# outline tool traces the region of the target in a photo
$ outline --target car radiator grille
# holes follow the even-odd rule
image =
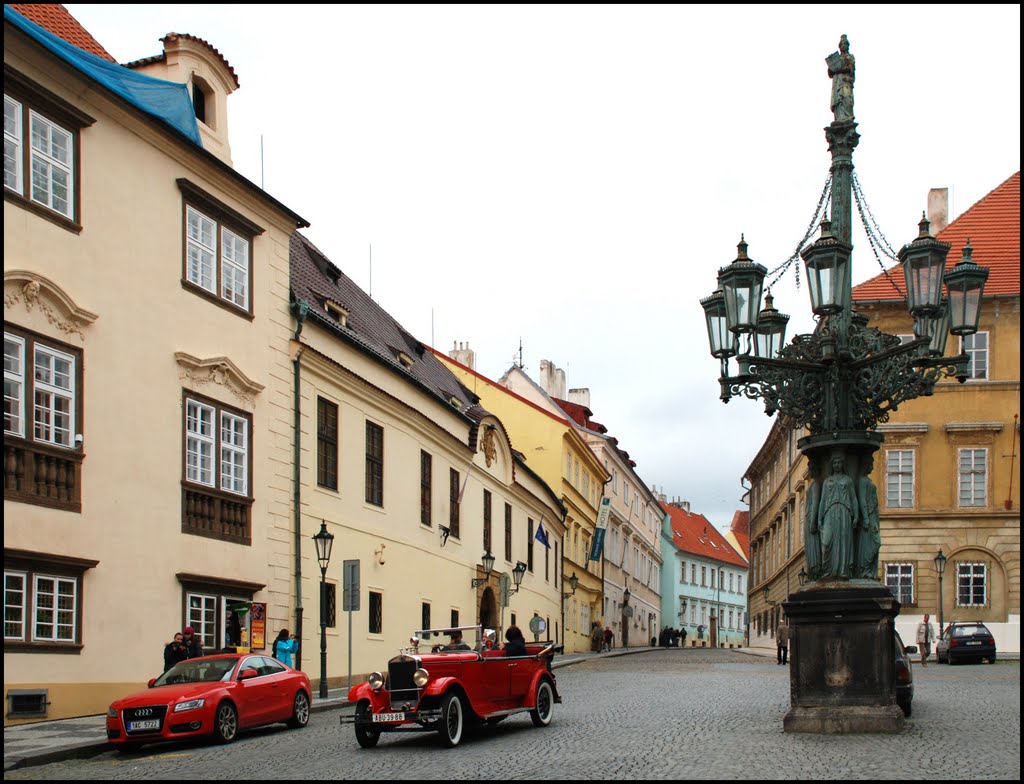
[[[122,712],[122,718],[126,731],[126,735],[134,735],[149,734],[160,731],[163,726],[167,709],[165,705],[125,709]],[[154,720],[159,720],[159,726],[153,729],[139,730],[128,730],[132,722],[141,721],[151,721]]]
[[[414,684],[413,675],[417,668],[416,660],[405,660],[393,661],[389,663],[389,689],[392,710],[399,710],[406,703],[417,706],[419,698],[419,690]]]

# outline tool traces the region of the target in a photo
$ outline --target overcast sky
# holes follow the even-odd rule
[[[1016,5],[669,6],[659,5],[476,6],[67,4],[71,12],[121,63],[160,53],[165,33],[187,33],[206,39],[233,65],[242,86],[228,101],[234,167],[313,224],[305,234],[415,336],[447,352],[460,340],[476,351],[477,371],[496,379],[519,358],[536,381],[541,358],[566,370],[568,388],[589,387],[594,415],[631,455],[644,482],[686,500],[723,530],[741,505],[741,479],[771,426],[760,401],[718,401],[718,362],[710,357],[699,299],[715,290],[717,270],[732,260],[743,232],[752,258],[773,270],[791,255],[809,224],[831,164],[822,128],[832,121],[826,59],[845,32],[856,60],[855,113],[862,139],[853,159],[869,205],[886,238],[896,249],[913,239],[930,188],[948,187],[955,217],[1020,168],[1020,6]],[[775,307],[791,315],[789,336],[813,328],[807,293],[790,274],[775,286]],[[854,283],[880,271],[855,219]]]

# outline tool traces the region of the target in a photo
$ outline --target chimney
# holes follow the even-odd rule
[[[549,396],[560,399],[566,399],[566,388],[565,375],[564,371],[560,369],[551,361],[542,359],[540,362],[540,386]]]
[[[929,190],[927,202],[927,217],[929,221],[931,234],[934,236],[939,234],[949,223],[948,188],[934,188]]]
[[[469,348],[469,343],[453,342],[453,348],[449,353],[450,358],[474,371],[475,369],[475,352]]]
[[[568,400],[573,403],[590,409],[590,392],[589,388],[578,388],[567,391],[569,395]]]

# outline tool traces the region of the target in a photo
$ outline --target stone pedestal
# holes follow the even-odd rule
[[[872,580],[822,581],[807,586],[783,604],[789,622],[790,648],[791,709],[784,718],[784,731],[828,734],[862,732],[899,732],[904,726],[904,717],[895,700],[895,662],[894,619],[901,607],[889,590]]]

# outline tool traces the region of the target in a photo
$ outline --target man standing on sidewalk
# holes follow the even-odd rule
[[[925,614],[922,622],[918,624],[916,634],[918,646],[921,654],[921,665],[926,666],[927,659],[931,652],[931,647],[935,640],[935,631],[933,626],[930,622],[930,614]]]
[[[783,619],[781,619],[776,631],[777,653],[777,663],[780,665],[786,665],[788,656],[788,623]]]

